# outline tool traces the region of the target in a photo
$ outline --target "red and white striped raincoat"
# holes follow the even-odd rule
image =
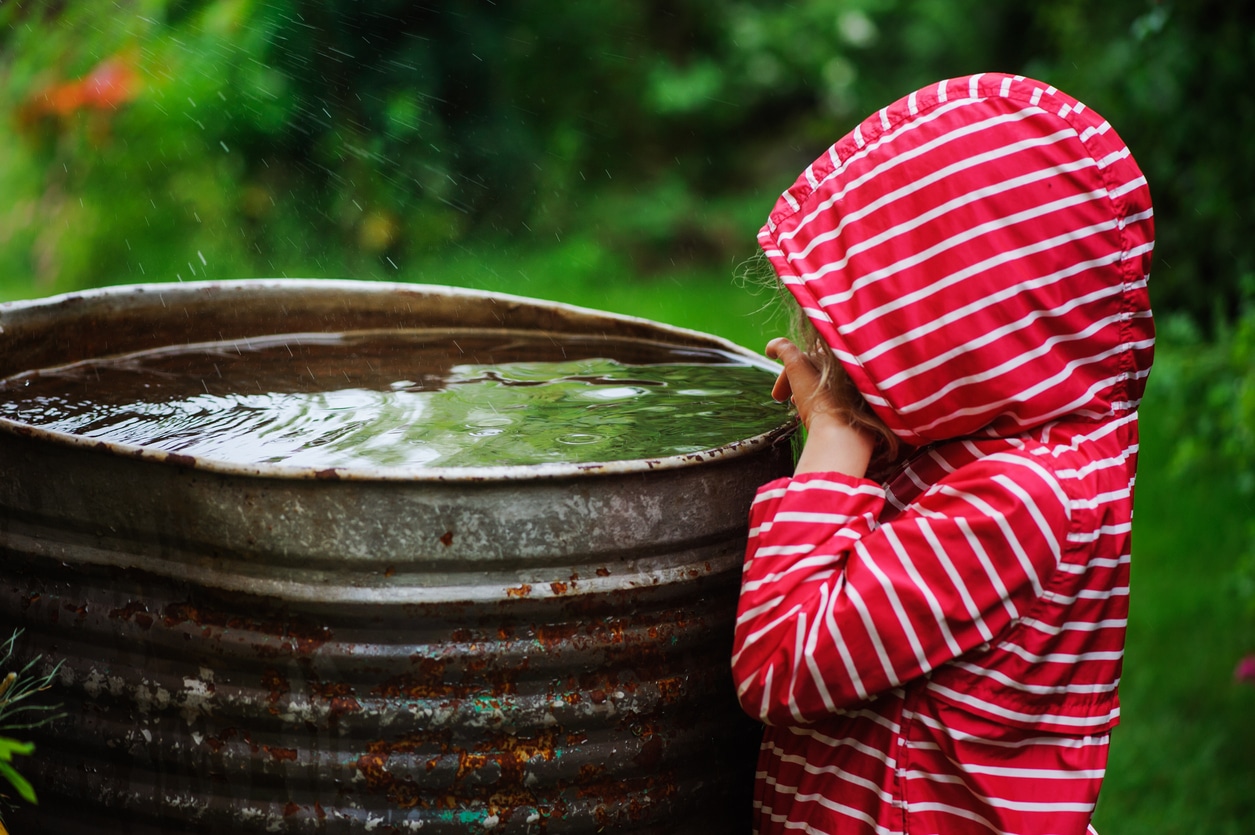
[[[807,474],[766,484],[754,502],[735,637],[733,671],[743,709],[767,723],[755,787],[758,832],[1085,834],[1104,773],[1110,731],[1118,719],[1117,689],[1125,634],[1137,430],[1136,412],[1153,356],[1153,325],[1146,289],[1153,245],[1152,209],[1146,181],[1117,133],[1093,111],[1047,84],[1016,76],[986,74],[940,82],[878,111],[818,158],[780,199],[758,239],[774,267],[878,414],[916,452],[883,484],[836,474]]]

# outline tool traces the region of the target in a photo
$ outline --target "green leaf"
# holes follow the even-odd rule
[[[23,799],[34,805],[38,802],[32,785],[10,765],[4,761],[0,761],[0,773],[13,787]]]
[[[0,761],[9,762],[14,754],[28,756],[33,753],[35,746],[33,742],[23,742],[10,738],[4,737],[0,737]]]

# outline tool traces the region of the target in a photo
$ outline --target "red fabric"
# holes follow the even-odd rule
[[[1144,178],[1114,130],[1094,112],[1047,85],[1025,78],[990,74],[941,82],[875,113],[818,159],[782,197],[759,236],[763,250],[880,416],[916,451],[885,484],[833,474],[811,474],[765,484],[753,505],[732,665],[743,708],[767,723],[757,784],[758,831],[829,833],[1086,833],[1105,767],[1109,731],[1119,719],[1117,695],[1127,611],[1132,493],[1137,451],[1136,411],[1153,353],[1153,325],[1146,291],[1153,241],[1151,202]]]

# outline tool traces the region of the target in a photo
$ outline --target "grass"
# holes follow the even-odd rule
[[[1247,835],[1255,831],[1255,687],[1233,681],[1232,671],[1240,656],[1255,650],[1251,616],[1235,585],[1236,559],[1243,549],[1247,520],[1255,517],[1252,498],[1235,492],[1232,475],[1221,470],[1188,478],[1168,472],[1173,443],[1164,409],[1157,409],[1152,376],[1151,392],[1142,409],[1142,451],[1137,489],[1133,586],[1124,679],[1122,685],[1123,721],[1114,734],[1108,772],[1095,823],[1102,835]],[[713,268],[680,266],[645,280],[593,239],[575,239],[547,249],[494,246],[459,250],[402,265],[398,280],[463,286],[554,300],[638,316],[714,333],[757,351],[780,328],[780,319],[764,309],[765,295],[755,296],[735,282],[736,262]],[[0,298],[23,298],[39,294],[11,278],[0,289]],[[318,276],[318,270],[287,273]]]
[[[1186,478],[1169,473],[1167,465],[1174,440],[1156,411],[1152,374],[1151,393],[1142,406],[1142,450],[1136,494],[1130,623],[1122,688],[1122,724],[1114,731],[1110,763],[1095,825],[1101,833],[1247,835],[1255,831],[1255,687],[1233,681],[1233,670],[1240,656],[1255,650],[1250,616],[1235,584],[1236,556],[1242,552],[1247,520],[1255,515],[1252,499],[1234,491],[1232,475],[1219,470]]]

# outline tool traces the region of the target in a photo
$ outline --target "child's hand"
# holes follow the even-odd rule
[[[775,338],[767,344],[766,355],[781,362],[784,368],[773,386],[772,397],[781,402],[791,399],[797,408],[799,417],[807,431],[807,438],[794,475],[806,472],[836,472],[860,478],[865,475],[874,447],[873,437],[867,432],[849,424],[830,390],[820,386],[820,372],[809,358],[787,338]]]
[[[785,338],[774,338],[766,346],[766,355],[781,362],[785,367],[773,385],[772,398],[779,402],[793,401],[803,425],[809,429],[814,416],[821,413],[838,414],[839,408],[828,389],[819,387],[820,372],[808,356],[789,340]]]

